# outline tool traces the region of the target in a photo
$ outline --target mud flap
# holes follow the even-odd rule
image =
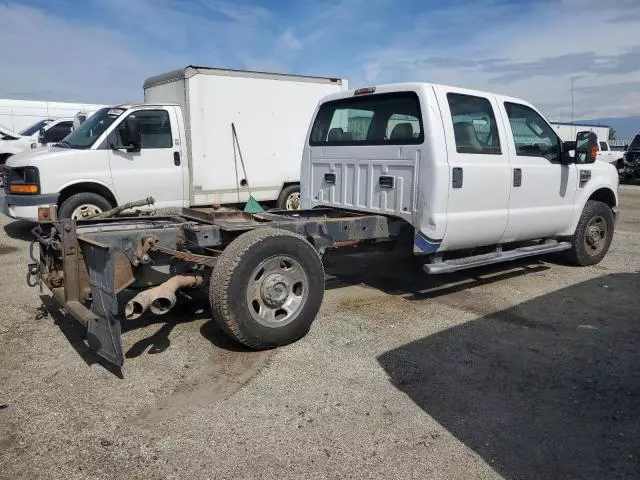
[[[115,258],[111,249],[103,248],[81,241],[80,244],[89,275],[92,299],[91,311],[96,314],[96,319],[88,323],[87,330],[87,342],[89,347],[98,355],[120,368],[124,362],[124,358],[121,339],[121,327],[118,315],[118,304],[115,286]]]

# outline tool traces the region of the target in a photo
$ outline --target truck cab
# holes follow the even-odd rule
[[[75,130],[47,147],[10,158],[7,164],[10,173],[6,181],[4,202],[6,215],[36,221],[38,206],[59,205],[59,216],[78,219],[107,210],[121,203],[139,199],[146,185],[155,184],[154,194],[156,207],[184,206],[186,170],[183,163],[185,136],[180,107],[176,105],[145,105],[121,105],[103,108],[90,117]],[[17,191],[27,184],[32,188],[29,192]],[[48,143],[52,138],[45,129],[44,134]],[[74,122],[70,119],[69,130]]]
[[[443,85],[412,83],[365,88],[329,97],[317,109],[305,148],[302,171],[302,208],[330,207],[388,215],[403,219],[414,228],[414,253],[435,254],[487,246],[498,246],[536,239],[573,238],[589,201],[596,201],[607,207],[611,220],[617,209],[617,170],[608,163],[591,161],[595,155],[587,157],[583,154],[574,156],[535,107],[520,99]],[[607,220],[604,230],[591,229],[605,245],[597,246],[599,252],[607,249],[614,224]]]
[[[640,131],[634,137],[624,152],[623,161],[623,168],[621,172],[621,177],[625,180],[632,180],[637,181],[640,177]]]

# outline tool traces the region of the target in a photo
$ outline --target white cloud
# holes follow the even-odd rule
[[[174,59],[169,55],[159,59],[132,49],[136,42],[121,33],[97,26],[86,26],[46,14],[36,9],[12,4],[0,4],[0,63],[2,71],[0,78],[0,95],[4,97],[33,99],[79,101],[93,103],[105,103],[142,99],[142,83],[146,77],[168,68]]]
[[[361,57],[361,66],[351,74],[357,80],[351,84],[411,80],[460,85],[519,96],[535,103],[553,118],[566,119],[570,118],[570,77],[581,77],[575,84],[575,117],[622,116],[638,113],[638,93],[630,89],[616,89],[615,84],[640,81],[640,19],[634,20],[634,14],[640,13],[640,3],[621,0],[597,3],[597,9],[593,9],[593,0],[562,0],[554,3],[542,2],[537,5],[510,4],[495,1],[447,5],[419,16],[383,48],[371,50]],[[626,12],[628,21],[612,23],[622,12]],[[599,86],[598,90],[578,89],[579,87]]]
[[[297,38],[291,29],[287,29],[280,38],[280,44],[287,49],[295,51],[302,49],[302,44],[301,40]]]
[[[29,99],[105,103],[143,100],[142,83],[150,76],[192,64],[244,68],[258,56],[253,47],[269,40],[260,26],[254,25],[270,15],[264,8],[238,5],[229,1],[209,1],[205,8],[218,10],[222,18],[213,19],[186,8],[184,4],[171,0],[122,0],[96,1],[90,5],[99,12],[94,22],[57,16],[54,0],[47,12],[39,9],[11,3],[0,3],[0,81],[0,97]],[[278,39],[272,35],[274,44]]]
[[[570,118],[570,77],[578,77],[575,83],[575,117],[638,115],[639,93],[634,87],[640,80],[640,4],[637,0],[550,0],[512,3],[505,0],[468,1],[450,0],[400,17],[394,0],[331,0],[299,4],[278,15],[262,7],[232,0],[200,0],[192,3],[179,0],[87,0],[94,14],[93,21],[65,18],[55,13],[62,0],[50,0],[46,11],[12,3],[0,3],[0,97],[60,100],[106,103],[142,99],[142,82],[149,76],[190,64],[326,75],[336,75],[349,78],[351,86],[394,81],[427,81],[452,84],[520,96],[534,103],[553,119]]]

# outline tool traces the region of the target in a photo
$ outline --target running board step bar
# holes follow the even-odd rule
[[[498,251],[490,253],[443,261],[434,263],[424,264],[422,269],[429,274],[438,274],[454,272],[460,270],[484,266],[497,263],[516,260],[527,257],[567,250],[573,246],[568,242],[554,242],[552,243],[545,243],[538,245],[523,247],[507,251]]]

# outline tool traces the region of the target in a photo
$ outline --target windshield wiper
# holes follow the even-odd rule
[[[66,148],[71,148],[71,145],[65,140],[63,140],[58,143],[57,143],[52,146]]]

